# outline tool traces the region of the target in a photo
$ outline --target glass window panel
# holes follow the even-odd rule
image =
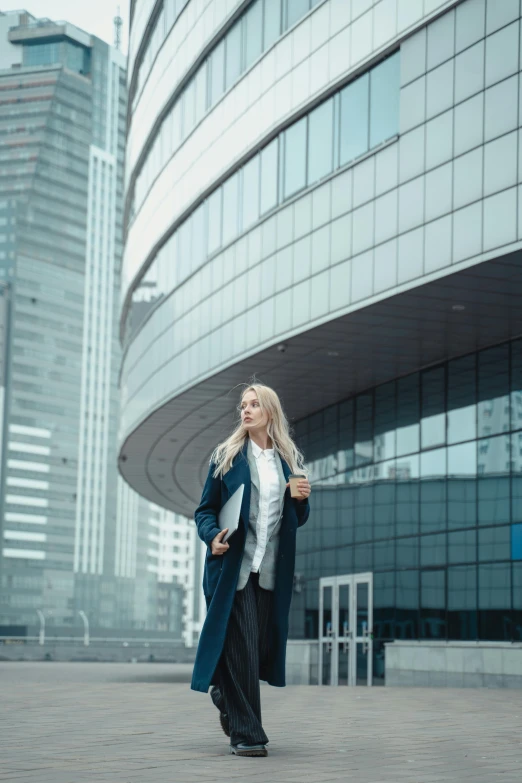
[[[239,21],[230,30],[226,37],[226,56],[225,79],[225,89],[229,89],[237,80],[241,72],[241,22]]]
[[[445,571],[441,570],[421,572],[421,604],[419,638],[432,638],[436,639],[446,638],[447,634],[446,621],[446,598]]]
[[[282,13],[281,4],[281,0],[264,0],[264,32],[263,49],[266,50],[278,39],[281,33],[281,17]]]
[[[339,507],[339,517],[338,538],[337,542],[339,546],[350,544],[353,542],[354,534],[354,494],[352,488],[342,488],[336,491],[336,496]]]
[[[261,54],[263,50],[263,4],[262,0],[256,0],[248,9],[244,17],[244,68],[247,69]]]
[[[342,473],[350,468],[354,467],[354,427],[353,418],[354,408],[353,399],[339,404],[339,437],[340,449],[338,453],[338,472]]]
[[[416,374],[407,378],[399,379],[397,383],[397,456],[419,451],[419,417],[420,413],[419,406],[419,375]]]
[[[426,531],[442,530],[446,528],[446,491],[447,487],[446,476],[446,448],[421,453],[421,530]]]
[[[208,61],[209,71],[209,100],[208,107],[213,106],[220,98],[224,91],[225,54],[225,40],[222,40],[214,50],[210,56]]]
[[[192,270],[198,267],[206,258],[207,243],[206,222],[206,203],[202,203],[193,214],[192,219]]]
[[[425,449],[444,444],[446,439],[445,391],[445,368],[439,368],[422,373],[421,378],[422,403],[421,438],[421,448]]]
[[[509,383],[509,345],[507,344],[478,353],[478,436],[482,437],[509,431],[510,426]]]
[[[239,171],[235,175],[227,179],[223,186],[223,235],[222,240],[225,245],[237,236],[238,230],[239,202]]]
[[[371,84],[370,93],[371,97],[370,114],[370,148],[399,133],[399,107],[400,85],[400,63],[399,54],[397,53],[370,71]]]
[[[200,67],[197,72],[194,80],[195,98],[195,123],[199,122],[204,115],[206,110],[207,82],[207,67]]]
[[[461,441],[474,439],[476,434],[476,358],[475,355],[448,362],[448,369],[447,393],[448,417],[448,443],[457,443]]]
[[[242,170],[243,181],[242,196],[243,200],[242,225],[242,230],[245,230],[258,220],[260,212],[260,185],[259,168],[260,156],[256,156],[244,166]]]
[[[333,164],[333,99],[330,99],[309,114],[308,139],[308,185],[316,182],[331,172]]]
[[[477,504],[476,500],[477,490],[476,476],[477,472],[477,455],[476,442],[471,442],[449,447],[447,451],[448,457],[448,479],[447,484],[448,506],[448,528],[456,528],[475,526],[477,519]]]
[[[391,540],[377,541],[373,543],[373,567],[379,570],[384,569],[393,568],[395,564],[394,546],[395,542]]]
[[[191,81],[183,93],[183,129],[182,134],[184,139],[190,133],[194,126],[195,122],[195,85],[194,81]]]
[[[373,487],[369,484],[354,487],[354,489],[355,541],[371,541],[373,536],[372,526],[373,518]],[[354,481],[358,483],[365,482],[366,476],[359,471],[354,471]]]
[[[209,255],[216,251],[221,246],[222,226],[222,189],[218,188],[208,199],[208,253]]]
[[[368,150],[369,108],[369,75],[365,74],[347,86],[340,94],[340,162],[341,166],[362,154]]]
[[[374,460],[379,461],[385,459],[389,459],[395,456],[396,450],[395,444],[396,436],[395,426],[396,422],[396,406],[395,383],[394,382],[378,387],[375,391]]]
[[[355,444],[355,462],[356,466],[369,463],[373,460],[373,394],[365,394],[356,397],[355,418],[356,433]]]
[[[419,532],[420,503],[419,470],[419,456],[415,455],[410,457],[397,460],[396,467],[397,482],[396,491],[396,529],[397,535],[407,535]]]
[[[483,565],[479,566],[479,609],[509,609],[511,606],[511,571],[503,564],[497,564]]]
[[[261,188],[261,215],[265,213],[276,206],[278,202],[278,140],[277,138],[260,152]]]
[[[447,560],[446,553],[447,533],[437,533],[420,536],[420,561],[422,566],[445,565]]]
[[[415,639],[418,635],[419,584],[418,570],[409,570],[396,572],[396,621],[395,636],[399,639]]]
[[[374,536],[377,538],[385,538],[393,536],[395,532],[395,512],[396,508],[395,497],[396,493],[395,472],[396,471],[395,460],[381,463],[374,468]]]
[[[307,128],[307,118],[305,117],[293,125],[284,133],[284,197],[285,200],[306,186],[306,150]]]
[[[481,528],[478,532],[478,560],[483,561],[510,560],[511,526],[501,526],[492,528]]]
[[[478,510],[479,524],[504,524],[510,522],[510,474],[511,452],[510,436],[506,435],[477,441],[478,451],[477,465],[479,477],[478,482]]]
[[[285,29],[287,29],[297,22],[300,18],[306,14],[310,8],[310,0],[285,0]]]
[[[448,569],[448,635],[450,639],[463,640],[477,640],[477,577],[476,566],[453,566]]]
[[[476,548],[476,529],[454,532],[448,533],[448,562],[453,564],[462,563],[476,562],[477,557]]]
[[[511,556],[512,560],[522,560],[522,524],[513,524],[511,530]]]
[[[419,553],[419,537],[417,536],[412,537],[398,538],[396,541],[396,562],[397,568],[413,568],[418,567]]]
[[[517,522],[522,521],[522,432],[516,432],[511,437],[512,484],[512,520]]]
[[[511,343],[511,429],[515,430],[522,429],[522,340],[518,340]]]

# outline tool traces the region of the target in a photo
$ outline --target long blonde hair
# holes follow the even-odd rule
[[[277,393],[271,387],[255,382],[246,386],[242,393],[238,407],[240,413],[243,397],[247,392],[252,391],[256,394],[262,412],[268,415],[267,433],[280,456],[286,461],[293,473],[297,472],[307,474],[303,456],[293,441],[290,432],[290,428]],[[231,468],[234,458],[242,449],[249,435],[241,419],[236,428],[228,438],[217,446],[212,455],[211,463],[215,463],[214,478],[222,477]]]

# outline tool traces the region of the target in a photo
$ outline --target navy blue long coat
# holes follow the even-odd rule
[[[251,491],[251,476],[247,456],[248,438],[243,448],[236,456],[231,468],[222,478],[213,478],[215,464],[211,464],[200,503],[195,512],[195,520],[200,538],[208,545],[204,572],[203,589],[207,605],[207,614],[200,638],[194,666],[191,688],[196,691],[207,692],[211,684],[216,684],[216,670],[223,648],[227,626],[237,586],[248,526]],[[266,670],[260,671],[260,678],[275,686],[283,687],[285,683],[285,667],[289,609],[292,596],[297,528],[307,521],[309,514],[309,502],[292,499],[288,488],[285,493],[279,547],[277,558],[269,661]],[[217,515],[228,499],[241,484],[245,484],[238,531],[229,539],[229,550],[223,555],[211,555],[210,543],[217,534]],[[291,471],[285,460],[281,458],[282,468],[286,481]]]

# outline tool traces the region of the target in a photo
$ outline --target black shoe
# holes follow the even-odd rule
[[[269,754],[264,744],[248,745],[243,743],[239,743],[236,745],[230,745],[230,754],[239,756],[252,757],[265,757]]]
[[[229,720],[228,716],[226,713],[220,712],[220,724],[223,731],[227,737],[230,737],[230,733]]]

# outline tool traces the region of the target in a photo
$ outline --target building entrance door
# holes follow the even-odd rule
[[[373,638],[373,575],[369,573],[320,578],[319,593],[319,675],[318,681],[320,685],[345,685],[349,686],[362,685],[372,685]]]

